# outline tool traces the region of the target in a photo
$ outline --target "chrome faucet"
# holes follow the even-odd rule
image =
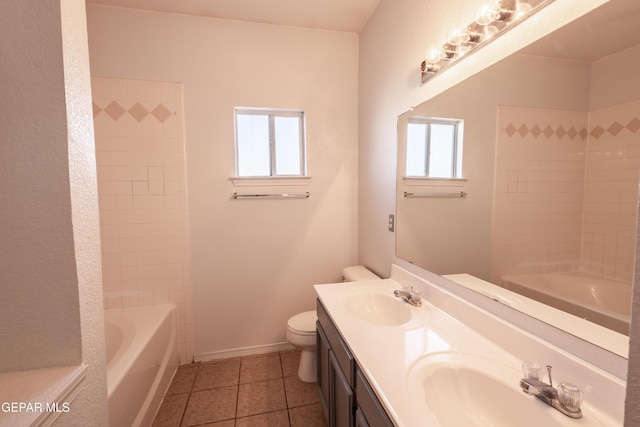
[[[414,291],[412,286],[408,287],[403,287],[403,290],[394,290],[394,296],[401,298],[410,304],[414,306],[419,307],[422,305],[421,294],[420,292]]]
[[[582,404],[583,394],[581,390],[573,384],[567,383],[560,383],[557,389],[553,387],[551,372],[552,367],[547,364],[547,368],[549,379],[549,384],[542,381],[539,376],[534,374],[529,377],[528,370],[524,366],[529,364],[523,364],[523,371],[525,371],[525,378],[520,379],[520,386],[525,393],[532,395],[569,417],[578,419],[582,417],[582,412],[579,406]]]

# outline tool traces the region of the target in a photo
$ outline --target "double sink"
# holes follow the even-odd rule
[[[620,425],[607,415],[595,409],[586,400],[583,406],[583,417],[578,420],[570,418],[522,391],[520,385],[522,360],[518,360],[498,343],[488,340],[456,319],[425,300],[421,307],[415,307],[394,296],[393,291],[401,288],[399,283],[391,279],[315,286],[317,293],[389,415],[398,426],[493,426],[550,427],[607,426]]]

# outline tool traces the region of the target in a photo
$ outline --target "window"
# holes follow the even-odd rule
[[[409,118],[407,132],[406,169],[406,175],[414,177],[441,178],[461,178],[462,160],[462,135],[463,121],[455,119],[428,118],[421,117],[419,118]]]
[[[300,176],[305,176],[304,112],[299,111],[235,108],[236,148],[236,173],[238,177]]]

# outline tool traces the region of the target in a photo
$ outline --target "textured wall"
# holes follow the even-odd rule
[[[87,373],[80,392],[72,404],[73,410],[59,417],[57,423],[62,426],[79,425],[106,426],[108,421],[107,390],[101,264],[99,218],[95,147],[91,101],[91,88],[85,2],[81,0],[61,0],[65,92],[69,154],[69,177],[71,192],[72,219],[74,236],[78,299],[82,340],[82,363],[87,366]]]
[[[80,318],[78,303],[78,284],[71,217],[71,207],[65,90],[62,35],[59,2],[11,1],[0,11],[0,50],[3,54],[0,117],[1,142],[0,147],[0,199],[3,203],[0,213],[0,231],[3,255],[0,259],[0,281],[2,288],[0,303],[0,372],[77,364],[81,361]]]
[[[0,7],[0,50],[3,54],[0,117],[1,140],[0,147],[0,198],[3,203],[0,213],[0,232],[4,254],[0,262],[2,297],[0,304],[0,371],[22,370],[58,366],[86,365],[86,374],[79,387],[79,393],[71,403],[71,411],[58,417],[57,425],[108,425],[98,217],[97,193],[85,7],[84,0],[38,1],[21,0],[4,2]],[[37,391],[33,398],[48,399],[59,398],[50,390],[32,381],[25,385]]]

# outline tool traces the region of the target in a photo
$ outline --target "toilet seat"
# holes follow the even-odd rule
[[[301,335],[315,335],[317,315],[315,310],[303,312],[293,316],[288,320],[287,325],[288,329],[294,333]]]

